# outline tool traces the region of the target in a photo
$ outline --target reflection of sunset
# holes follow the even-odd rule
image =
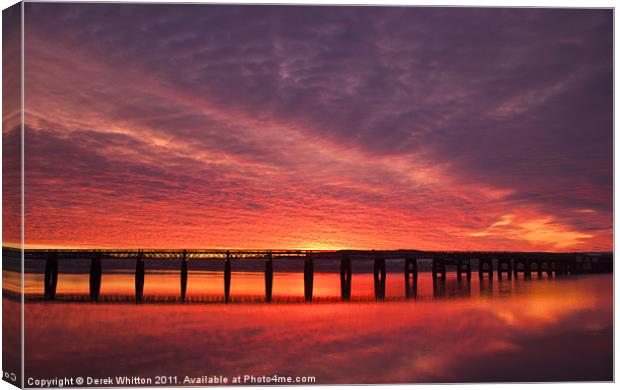
[[[474,362],[483,359],[485,380],[513,378],[513,374],[527,379],[556,378],[552,372],[538,372],[524,363],[541,356],[554,361],[553,367],[568,367],[578,360],[586,372],[598,372],[608,366],[588,367],[583,354],[588,353],[593,362],[611,354],[610,331],[612,315],[611,293],[612,279],[607,275],[559,280],[533,280],[514,284],[512,296],[478,299],[425,299],[429,280],[423,280],[422,297],[416,301],[365,303],[190,305],[38,304],[26,305],[26,348],[31,351],[26,368],[42,375],[50,372],[49,357],[62,353],[67,359],[62,368],[54,367],[55,373],[66,375],[78,373],[85,375],[137,373],[147,375],[160,369],[161,359],[183,368],[187,373],[207,371],[229,376],[246,369],[260,374],[273,371],[316,375],[322,383],[356,383],[431,381],[460,381],[476,378]],[[494,364],[511,355],[515,364],[500,366]],[[579,369],[562,374],[569,377],[582,378]],[[473,279],[471,294],[475,298],[480,287]],[[128,366],[115,364],[119,358],[132,363]],[[562,340],[557,341],[554,329],[561,329]],[[80,354],[66,353],[79,346]],[[496,281],[493,295],[499,292]],[[331,294],[330,290],[322,290],[321,294]],[[581,337],[569,337],[574,331]],[[54,340],[50,342],[48,334],[54,334]]]
[[[592,279],[565,280],[545,277],[531,280],[511,279],[490,283],[486,280],[480,281],[476,276],[469,282],[458,283],[451,275],[443,286],[444,295],[454,298],[467,298],[467,305],[476,308],[484,308],[504,321],[508,325],[519,325],[518,321],[525,318],[529,321],[549,322],[567,312],[583,309],[594,304],[595,295],[588,293],[591,289],[600,290],[606,287],[594,284]],[[187,297],[205,296],[223,299],[223,271],[189,271]],[[263,272],[235,271],[232,273],[231,298],[265,298],[265,277]],[[154,271],[146,271],[144,295],[178,297],[180,278],[178,271]],[[273,287],[273,298],[302,298],[304,294],[303,272],[274,272]],[[125,271],[103,273],[101,292],[102,296],[113,295],[131,296],[134,292],[134,273]],[[336,273],[316,272],[314,276],[313,297],[320,299],[341,299],[340,275]],[[62,294],[88,296],[89,274],[60,273],[57,293]],[[372,273],[352,274],[351,298],[369,299],[374,297],[374,283]],[[387,297],[402,298],[406,296],[403,275],[399,273],[388,273],[386,281]],[[423,272],[418,276],[417,299],[427,300],[437,295],[431,273]],[[28,295],[41,296],[43,275],[26,273],[24,291]],[[3,271],[4,287],[7,291],[19,292],[19,273]],[[517,310],[520,316],[514,315]]]

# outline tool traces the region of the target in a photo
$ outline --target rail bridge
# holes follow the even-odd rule
[[[264,261],[265,299],[269,303],[272,297],[273,277],[273,261],[277,259],[304,259],[304,300],[310,303],[313,299],[314,260],[340,260],[341,299],[348,302],[351,296],[352,262],[362,260],[375,262],[373,268],[375,299],[385,300],[386,272],[386,260],[404,260],[403,273],[407,297],[417,284],[419,260],[430,261],[432,265],[432,276],[434,281],[445,281],[449,267],[455,270],[457,279],[471,279],[474,272],[482,279],[493,279],[495,273],[498,279],[518,277],[531,278],[533,273],[540,277],[545,273],[550,277],[576,274],[613,272],[613,256],[609,253],[500,252],[464,252],[405,250],[280,250],[200,249],[99,249],[92,250],[80,249],[27,249],[23,251],[24,261],[35,260],[45,260],[44,294],[45,300],[55,300],[58,280],[58,262],[64,259],[83,259],[90,261],[89,284],[89,299],[94,302],[99,300],[102,276],[102,259],[135,259],[135,299],[137,303],[142,303],[145,277],[145,262],[151,259],[163,259],[178,262],[180,281],[180,301],[186,300],[189,260],[207,261],[212,260],[223,260],[224,292],[225,303],[229,301],[232,275],[232,260],[243,260],[256,259]],[[20,257],[23,253],[19,249],[3,247],[3,257]],[[473,263],[477,263],[477,271],[472,271]]]

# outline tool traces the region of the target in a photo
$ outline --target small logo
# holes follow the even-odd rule
[[[8,381],[16,382],[17,381],[17,377],[15,373],[4,371],[3,372],[3,378]]]

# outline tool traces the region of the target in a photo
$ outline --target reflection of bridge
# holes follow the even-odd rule
[[[180,283],[180,300],[186,301],[188,270],[188,260],[224,260],[224,299],[229,302],[232,273],[232,260],[258,259],[265,261],[265,297],[267,302],[271,302],[273,281],[273,259],[304,259],[304,299],[308,302],[313,301],[314,260],[340,260],[341,299],[347,301],[351,299],[352,260],[374,260],[374,280],[375,300],[385,300],[386,260],[404,259],[404,276],[407,297],[414,296],[417,282],[419,260],[432,261],[432,279],[439,283],[445,281],[448,267],[455,267],[457,279],[471,279],[473,265],[477,263],[477,271],[480,279],[492,279],[495,271],[499,279],[517,277],[521,273],[524,278],[531,278],[532,274],[554,276],[608,272],[613,272],[613,259],[610,253],[603,254],[528,252],[435,252],[411,250],[368,251],[354,250],[326,251],[294,250],[140,250],[136,249],[100,250],[49,250],[29,249],[24,252],[24,259],[42,259],[46,261],[44,283],[44,295],[47,300],[55,300],[58,277],[58,260],[63,259],[90,259],[90,301],[99,301],[103,258],[135,259],[135,300],[139,303],[143,301],[145,270],[145,261],[149,259],[165,259],[179,261]],[[4,247],[3,257],[20,257],[21,251]]]

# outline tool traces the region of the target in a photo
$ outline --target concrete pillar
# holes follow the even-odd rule
[[[484,278],[484,274],[487,273],[489,277],[489,279],[493,279],[493,262],[491,258],[480,258],[479,261],[478,269],[479,277],[480,279]],[[485,271],[485,265],[487,269]]]
[[[312,254],[308,253],[304,261],[304,297],[306,302],[311,302],[313,298],[313,278],[314,274]]]
[[[442,258],[433,258],[432,267],[432,274],[433,280],[437,279],[438,275],[440,275],[441,279],[445,280],[446,278],[446,267],[445,260]]]
[[[553,275],[553,271],[551,261],[547,260],[545,260],[545,262],[547,266],[546,271],[548,278],[551,278]]]
[[[417,258],[406,258],[405,261],[404,273],[405,279],[405,288],[406,298],[415,298],[417,295],[417,281],[418,275],[417,262]]]
[[[340,272],[341,286],[341,297],[343,301],[349,301],[351,293],[351,283],[352,273],[351,260],[347,253],[343,253],[341,259],[341,268]]]
[[[558,262],[558,265],[559,275],[564,276],[566,276],[568,273],[566,263],[564,259],[562,258],[560,258]]]
[[[531,265],[532,261],[530,259],[526,259],[524,262],[525,269],[524,273],[524,277],[527,279],[530,279],[531,277]]]
[[[90,298],[91,302],[97,302],[99,299],[101,283],[102,275],[102,271],[101,254],[98,252],[94,252],[91,259],[89,279],[89,288]]]
[[[566,275],[575,275],[576,271],[575,259],[568,259],[566,262]]]
[[[185,302],[186,298],[187,287],[188,275],[188,264],[186,250],[183,250],[181,258],[180,283],[180,287],[181,301]]]
[[[509,258],[505,257],[501,257],[497,259],[497,279],[502,280],[503,273],[505,272],[508,279],[512,279],[512,260]],[[504,265],[506,269],[504,271]]]
[[[386,270],[386,266],[385,259],[381,258],[376,258],[374,264],[374,275],[375,297],[378,300],[385,300],[385,288]]]
[[[542,263],[544,263],[540,260],[537,260],[532,262],[532,263],[536,263],[537,267],[537,275],[538,279],[542,279],[543,274]]]
[[[530,263],[529,259],[521,258],[515,258],[514,267],[514,275],[516,279],[517,278],[519,272],[523,272],[524,278],[531,278],[531,274]],[[520,263],[523,267],[522,271],[521,269],[520,271],[518,265],[519,265]]]
[[[582,263],[581,272],[584,273],[592,273],[593,271],[593,257],[591,256],[585,256]]]
[[[553,259],[555,260],[551,261],[552,272],[554,272],[556,277],[562,274],[561,267],[561,262],[557,261],[557,259]]]
[[[136,303],[141,303],[143,299],[143,294],[145,275],[145,263],[143,257],[143,252],[139,251],[136,261],[135,274],[135,293]]]
[[[231,276],[231,258],[230,253],[228,250],[226,254],[226,259],[224,265],[224,284],[225,302],[228,303],[229,301],[230,296]]]
[[[580,271],[580,266],[581,256],[574,256],[576,257],[572,259],[572,263],[573,267],[572,272],[574,274],[578,274]],[[578,259],[579,261],[579,262],[577,261]]]
[[[58,258],[56,252],[49,252],[48,257],[46,261],[45,273],[44,278],[44,295],[45,299],[50,300],[55,300],[58,278]]]
[[[267,260],[265,263],[265,286],[266,298],[266,302],[271,302],[272,297],[273,275],[273,264],[272,253],[268,252],[267,256]]]
[[[461,280],[463,272],[464,273],[465,273],[468,280],[472,279],[471,278],[471,260],[468,258],[458,257],[456,261],[456,264],[457,280]]]

